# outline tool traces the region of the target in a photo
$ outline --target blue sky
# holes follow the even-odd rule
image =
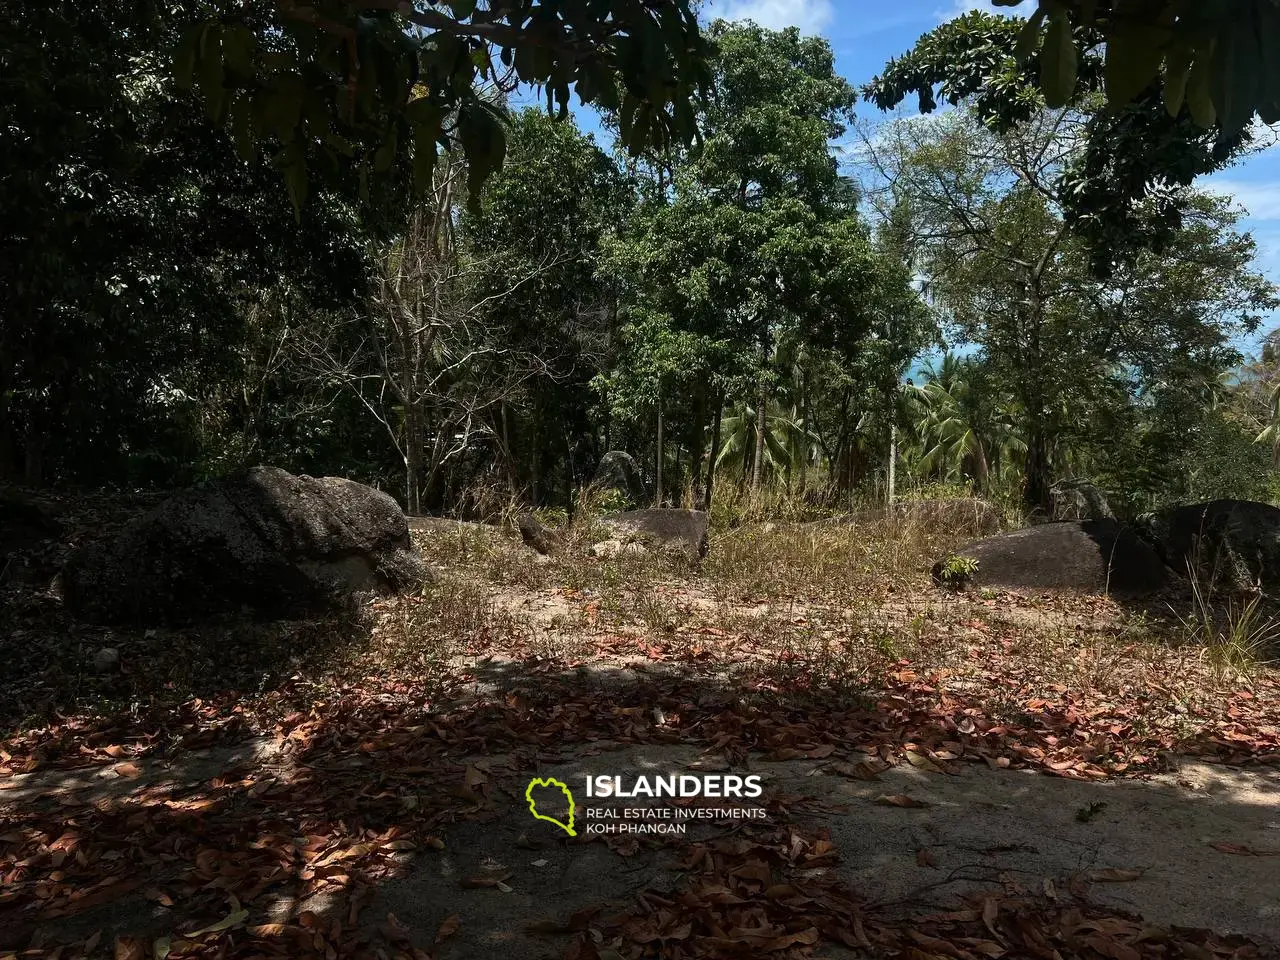
[[[755,20],[760,25],[776,29],[793,24],[808,34],[821,34],[832,44],[839,72],[857,86],[875,76],[887,60],[910,49],[918,37],[940,23],[969,10],[980,9],[1008,15],[1009,8],[997,9],[986,0],[900,0],[884,4],[863,0],[709,0],[704,10],[709,17]],[[1253,234],[1259,246],[1258,267],[1271,281],[1280,283],[1280,150],[1273,147],[1251,156],[1227,170],[1203,179],[1198,186],[1231,195],[1249,214],[1240,226]],[[859,115],[871,119],[880,114],[872,105],[860,104]]]

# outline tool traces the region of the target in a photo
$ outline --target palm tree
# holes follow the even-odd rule
[[[803,473],[816,454],[816,438],[806,425],[803,417],[795,406],[772,400],[765,407],[765,442],[762,454],[764,471],[785,477],[789,485],[794,472]],[[731,466],[745,472],[748,464],[754,463],[757,416],[756,404],[746,403],[736,408],[732,414],[723,418],[721,428],[722,443],[716,458],[716,470]]]
[[[916,430],[921,446],[918,464],[923,472],[947,481],[971,480],[977,492],[984,493],[990,488],[992,472],[1011,459],[1011,454],[1025,449],[1025,444],[1015,431],[1010,399],[999,395],[986,375],[981,360],[948,352],[942,357],[941,364],[925,367],[923,384],[909,388],[908,394],[915,417]]]

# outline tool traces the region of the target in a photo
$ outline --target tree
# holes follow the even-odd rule
[[[988,494],[993,474],[999,475],[1002,466],[1026,449],[1014,426],[1017,416],[1012,399],[997,388],[980,358],[947,352],[939,365],[930,365],[924,369],[924,382],[912,388],[911,399],[916,415],[915,429],[922,446],[918,468],[926,476],[932,475],[948,481],[967,478],[980,496]]]
[[[677,374],[690,379],[697,411],[690,436],[693,463],[702,463],[707,411],[712,416],[712,450],[721,448],[722,410],[727,399],[738,399],[755,411],[753,458],[747,466],[747,481],[758,488],[767,470],[768,412],[780,376],[778,346],[795,337],[832,346],[857,344],[876,316],[875,291],[906,278],[877,252],[865,223],[857,215],[854,185],[840,176],[828,143],[845,129],[854,101],[854,90],[835,73],[832,52],[824,39],[804,38],[794,29],[778,32],[716,22],[709,31],[719,50],[713,62],[717,92],[698,117],[705,138],[702,152],[676,164],[672,181],[658,186],[638,213],[632,231],[613,249],[612,262],[625,281],[624,311],[644,327],[669,330],[679,350],[666,354],[686,364]],[[704,498],[709,502],[716,460],[708,460]],[[624,358],[618,373],[651,365],[656,356],[639,363]],[[664,377],[650,379],[656,389]]]
[[[20,474],[30,483],[91,477],[134,482],[170,482],[197,476],[219,430],[204,431],[206,421],[239,430],[233,397],[248,362],[246,326],[273,326],[258,308],[316,310],[349,304],[364,291],[369,266],[364,247],[375,234],[378,209],[397,192],[390,181],[371,195],[364,221],[352,216],[353,184],[320,190],[300,223],[282,202],[274,172],[264,163],[245,164],[174,88],[161,52],[175,40],[168,4],[17,3],[7,4],[0,19],[0,61],[5,67],[0,110],[6,161],[0,175],[0,212],[7,227],[0,242],[0,280],[7,291],[0,309],[0,475]],[[180,7],[188,15],[205,15],[210,6],[191,0]]]
[[[531,279],[493,303],[509,345],[542,358],[541,372],[526,382],[518,403],[503,404],[499,431],[508,479],[513,490],[529,488],[535,500],[557,480],[557,490],[585,480],[601,452],[589,414],[597,399],[591,382],[612,363],[617,339],[617,284],[600,266],[602,245],[624,228],[634,201],[633,186],[610,156],[572,123],[554,120],[538,110],[526,109],[515,116],[511,130],[508,163],[485,184],[479,214],[462,219],[462,234],[473,251],[491,264],[482,291],[486,295],[508,287],[507,278],[527,274]],[[559,464],[561,477],[552,478]]]
[[[938,96],[952,105],[967,104],[986,127],[1000,136],[1037,119],[1046,107],[1065,109],[1077,119],[1077,150],[1055,169],[1056,189],[1065,218],[1076,222],[1072,229],[1087,236],[1094,253],[1094,271],[1103,275],[1144,245],[1158,249],[1181,224],[1180,188],[1189,186],[1196,177],[1220,169],[1251,144],[1252,134],[1242,125],[1211,130],[1189,99],[1166,100],[1155,84],[1141,85],[1122,98],[1122,104],[1104,110],[1104,91],[1114,90],[1113,75],[1100,42],[1106,34],[1086,28],[1079,33],[1082,45],[1068,97],[1046,97],[1040,88],[1041,75],[1058,71],[1070,43],[1063,44],[1056,26],[1038,47],[1037,23],[973,12],[943,25],[920,38],[913,50],[891,62],[866,88],[866,95],[885,110],[916,94],[922,114],[935,110]],[[1136,216],[1135,201],[1148,201],[1141,217]]]
[[[695,136],[693,102],[706,90],[709,49],[688,0],[455,0],[445,5],[416,0],[285,0],[265,6],[226,2],[214,12],[189,18],[173,60],[179,83],[198,89],[214,122],[227,128],[242,157],[250,158],[261,145],[285,176],[295,207],[300,209],[314,173],[339,178],[354,164],[363,179],[392,170],[400,159],[411,159],[418,188],[429,190],[437,155],[459,149],[468,162],[469,196],[478,203],[481,182],[502,166],[507,144],[501,110],[477,90],[487,83],[509,92],[518,82],[539,86],[565,117],[572,89],[583,104],[593,103],[618,113],[623,143],[635,154],[647,146],[689,141]]]
[[[1088,116],[1072,110],[1048,111],[1002,134],[993,133],[968,112],[893,125],[873,151],[892,187],[886,203],[909,213],[913,245],[933,296],[957,338],[977,344],[995,385],[1015,397],[1025,444],[1023,499],[1029,509],[1047,509],[1056,461],[1063,464],[1068,450],[1086,441],[1089,424],[1102,422],[1107,411],[1136,401],[1158,384],[1179,384],[1182,392],[1199,392],[1236,358],[1229,345],[1232,335],[1255,327],[1261,314],[1277,303],[1274,287],[1251,270],[1254,241],[1233,231],[1237,218],[1222,201],[1192,192],[1179,198],[1187,213],[1161,253],[1140,248],[1103,277],[1092,270],[1091,236],[1066,215],[1060,168],[1071,163],[1088,134]],[[1139,206],[1134,218],[1160,215]]]

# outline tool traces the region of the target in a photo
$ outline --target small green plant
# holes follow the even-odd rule
[[[1186,616],[1176,615],[1185,641],[1204,648],[1208,661],[1220,669],[1248,670],[1273,663],[1272,655],[1280,648],[1280,622],[1266,613],[1261,592],[1231,594],[1224,605],[1214,603],[1212,585],[1217,579],[1216,571],[1206,579],[1201,572],[1198,564],[1192,563],[1188,568],[1192,599],[1190,612]]]
[[[970,579],[979,570],[979,562],[976,558],[954,554],[947,557],[940,566],[938,577],[942,583],[949,586],[958,587]]]

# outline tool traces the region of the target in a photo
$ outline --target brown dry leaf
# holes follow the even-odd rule
[[[513,875],[511,871],[501,873],[478,875],[462,878],[459,883],[463,888],[470,889],[496,888]]]
[[[149,949],[145,942],[135,937],[119,936],[116,940],[114,948],[114,960],[148,960]]]
[[[282,936],[291,929],[288,924],[280,923],[268,923],[264,924],[246,927],[246,932],[253,936],[265,938]]]
[[[877,798],[874,802],[878,805],[902,808],[918,809],[930,806],[927,802],[916,799],[904,794],[896,794],[894,795],[883,795]]]
[[[1144,870],[1136,869],[1108,868],[1089,872],[1090,881],[1099,882],[1127,882],[1136,880],[1142,877]]]
[[[131,762],[125,762],[116,765],[112,768],[115,773],[122,777],[129,778],[136,778],[140,776],[142,772],[140,768],[135,764]]]
[[[393,943],[408,943],[410,938],[408,929],[401,924],[396,916],[391,912],[386,913],[386,921],[384,929],[389,940]]]
[[[878,775],[889,766],[881,761],[861,761],[855,764],[851,764],[843,761],[836,761],[828,765],[828,769],[843,776],[866,781],[878,780]]]
[[[999,915],[1000,900],[995,897],[988,897],[984,899],[982,906],[982,919],[985,926],[991,933],[991,934],[999,939],[1000,935],[995,925]]]
[[[455,934],[459,929],[461,925],[461,917],[457,914],[453,914],[446,918],[440,926],[436,934],[434,943],[439,943]]]
[[[1141,953],[1133,947],[1112,938],[1103,936],[1098,933],[1084,939],[1083,943],[1110,960],[1141,960]]]
[[[1234,855],[1247,856],[1280,856],[1280,850],[1257,850],[1244,845],[1224,842],[1216,842],[1209,845],[1220,852]]]

